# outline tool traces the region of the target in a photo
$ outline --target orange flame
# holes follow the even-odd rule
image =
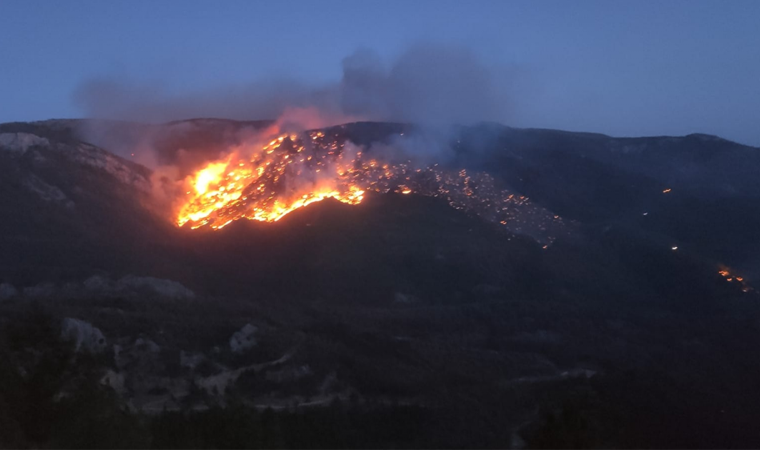
[[[179,227],[189,223],[192,229],[207,225],[218,230],[233,221],[242,218],[271,222],[276,221],[295,209],[329,198],[350,204],[358,204],[364,197],[365,190],[352,181],[354,160],[345,165],[341,154],[329,160],[313,151],[308,157],[304,157],[305,147],[295,134],[277,136],[250,156],[244,156],[245,151],[240,149],[225,160],[210,163],[186,181],[194,188],[186,192],[188,196],[180,210],[177,220]],[[315,132],[310,135],[313,142],[324,137],[324,132]]]
[[[473,212],[488,220],[518,232],[534,229],[546,236],[546,241],[551,242],[556,236],[548,235],[549,231],[563,233],[567,231],[562,218],[534,206],[528,198],[497,187],[495,180],[486,173],[471,173],[441,168],[437,164],[423,168],[412,165],[410,161],[397,163],[381,162],[367,156],[371,151],[362,151],[334,134],[323,131],[313,131],[300,134],[281,134],[275,127],[265,132],[267,139],[258,145],[233,148],[226,157],[208,164],[186,179],[184,193],[175,219],[178,226],[221,228],[236,220],[243,218],[273,223],[294,210],[330,198],[352,205],[361,203],[367,192],[417,194],[441,198],[455,209]]]

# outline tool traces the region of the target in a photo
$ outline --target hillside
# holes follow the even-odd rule
[[[221,229],[178,227],[154,197],[155,173],[100,146],[145,135],[145,125],[112,122],[97,144],[81,120],[0,125],[0,261],[0,354],[8,363],[0,374],[0,425],[11,431],[0,440],[6,446],[108,446],[123,441],[134,447],[636,447],[754,447],[760,438],[754,426],[760,394],[754,376],[760,369],[755,343],[760,326],[760,301],[751,276],[758,239],[756,180],[741,174],[753,167],[758,150],[707,137],[617,139],[600,135],[542,130],[520,130],[489,124],[456,130],[449,138],[452,150],[440,170],[487,172],[495,182],[489,191],[529,198],[513,205],[508,227],[477,208],[452,208],[452,196],[369,192],[358,206],[327,199],[295,210],[273,223],[239,219]],[[260,128],[268,123],[202,120],[151,126],[149,137],[169,163],[214,157],[244,130]],[[412,125],[359,123],[320,130],[337,147],[348,141],[373,151],[424,131]],[[547,244],[542,217],[566,218]],[[90,411],[72,421],[72,410]]]

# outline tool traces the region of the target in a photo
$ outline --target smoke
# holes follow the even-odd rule
[[[454,158],[454,151],[450,145],[453,129],[446,127],[427,127],[406,135],[393,136],[383,142],[374,142],[369,146],[368,153],[379,159],[392,164],[408,163],[416,167],[422,167],[438,163],[445,163]]]
[[[430,46],[418,46],[407,51],[386,70],[379,58],[368,50],[359,51],[343,60],[343,77],[340,88],[343,111],[370,117],[375,120],[388,120],[429,124],[466,123],[485,120],[501,120],[505,119],[507,102],[499,94],[494,77],[482,62],[467,50]]]
[[[316,85],[296,80],[254,80],[246,85],[214,87],[201,92],[179,92],[170,88],[168,84],[138,82],[118,77],[103,77],[85,81],[74,93],[74,101],[88,117],[145,122],[160,122],[205,117],[245,120],[275,119],[292,110],[319,110],[323,126],[345,122],[351,119],[408,122],[437,125],[454,123],[465,124],[480,121],[504,121],[507,116],[509,103],[505,97],[508,87],[500,77],[469,49],[426,44],[412,47],[388,63],[370,49],[360,49],[342,61],[342,78],[332,83]]]
[[[504,121],[508,112],[506,77],[500,77],[472,52],[466,49],[432,45],[418,45],[409,49],[388,63],[372,50],[360,49],[342,60],[342,79],[317,85],[295,80],[254,80],[245,85],[213,87],[201,92],[178,92],[165,83],[147,83],[116,77],[102,77],[86,81],[74,92],[74,99],[86,115],[99,120],[85,121],[80,133],[86,140],[153,169],[152,181],[157,208],[176,211],[189,187],[193,175],[213,161],[229,161],[256,154],[270,140],[283,133],[293,133],[356,121],[386,121],[418,124],[414,135],[392,138],[382,144],[373,144],[368,151],[387,162],[406,161],[422,165],[445,161],[452,153],[449,144],[452,124],[467,124],[480,121]],[[325,186],[334,181],[334,168],[327,166],[323,172],[308,174],[290,182]],[[361,151],[349,143],[344,150],[348,153]],[[242,122],[216,119],[234,119]]]

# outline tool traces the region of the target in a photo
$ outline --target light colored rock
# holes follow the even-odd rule
[[[67,157],[78,163],[98,168],[110,174],[122,183],[130,185],[146,193],[151,191],[151,183],[148,173],[144,173],[137,169],[136,166],[102,149],[89,144],[83,143],[71,145],[55,141],[53,146],[47,138],[28,133],[19,132],[17,133],[0,133],[0,151],[8,151],[23,154],[32,147],[46,147],[62,153]],[[40,162],[48,161],[41,155],[35,155],[35,159]]]
[[[180,353],[180,365],[187,368],[191,369],[195,369],[201,362],[205,360],[205,355],[198,353],[193,353],[182,351]]]
[[[7,283],[2,283],[0,286],[0,301],[4,301],[12,299],[17,296],[18,296],[18,292],[15,287],[11,284]]]
[[[144,292],[169,298],[178,299],[191,299],[195,297],[195,293],[176,281],[162,279],[151,277],[140,277],[132,275],[127,275],[119,280],[117,284],[117,288]]]
[[[249,323],[235,333],[233,335],[230,339],[230,349],[234,352],[238,353],[255,346],[257,343],[255,336],[259,328]]]
[[[35,286],[27,287],[23,289],[24,296],[29,298],[40,299],[49,298],[53,296],[56,292],[55,285],[49,282],[45,282],[39,284]]]
[[[279,370],[266,372],[265,377],[268,380],[280,383],[296,380],[313,375],[313,371],[308,364],[295,367],[289,367]]]
[[[141,337],[136,340],[134,344],[135,349],[140,352],[156,353],[160,352],[160,348],[158,344],[151,340],[146,338]]]
[[[67,156],[76,161],[105,171],[113,176],[122,183],[130,185],[143,192],[151,192],[151,180],[144,174],[140,173],[132,166],[122,159],[104,150],[89,144],[82,143],[76,146],[65,146],[67,150]]]
[[[113,283],[108,278],[96,275],[91,277],[84,281],[83,285],[87,291],[100,293],[112,290],[114,289]]]
[[[39,196],[44,201],[52,203],[56,203],[69,209],[75,208],[74,202],[69,199],[58,187],[50,185],[35,176],[31,175],[24,182],[25,187]]]
[[[116,372],[110,369],[109,368],[103,376],[100,381],[103,385],[111,387],[115,392],[121,395],[125,394],[127,392],[125,386],[125,378],[124,374]]]
[[[49,146],[50,144],[48,139],[29,133],[0,133],[0,149],[16,152],[23,154],[31,147],[36,146]]]
[[[107,343],[103,334],[100,330],[89,323],[78,319],[70,318],[66,318],[62,320],[61,333],[61,337],[65,340],[70,341],[74,344],[76,352],[84,351],[94,353],[102,352],[106,347]]]
[[[203,378],[197,378],[195,381],[196,386],[204,390],[208,395],[217,396],[222,396],[226,391],[227,387],[236,381],[238,374],[235,372],[227,371],[222,373]]]

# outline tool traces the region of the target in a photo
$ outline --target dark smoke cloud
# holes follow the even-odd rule
[[[82,84],[73,95],[75,100],[88,117],[150,122],[160,122],[201,117],[214,117],[246,120],[273,119],[294,108],[316,108],[330,121],[335,123],[351,119],[411,122],[427,124],[468,123],[485,120],[504,121],[507,115],[506,80],[495,76],[493,71],[467,49],[432,45],[419,45],[409,49],[389,64],[371,50],[360,50],[344,59],[342,80],[319,86],[293,80],[254,80],[249,85],[225,86],[194,93],[175,93],[166,85],[134,82],[116,77],[92,79]]]

